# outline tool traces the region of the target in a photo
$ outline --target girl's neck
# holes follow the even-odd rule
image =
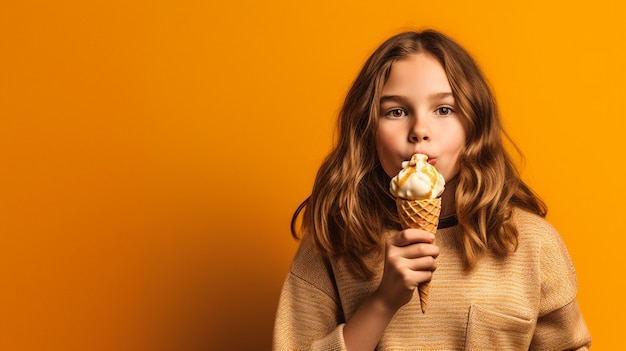
[[[444,191],[442,195],[442,205],[440,217],[443,218],[451,216],[456,214],[456,210],[455,197],[457,184],[459,179],[458,174],[451,179],[447,182],[446,182]]]

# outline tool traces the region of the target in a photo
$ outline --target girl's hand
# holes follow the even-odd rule
[[[374,295],[392,310],[396,310],[410,301],[419,283],[429,282],[436,267],[436,258],[439,254],[439,247],[433,244],[435,236],[431,233],[420,229],[404,229],[393,236],[386,242],[384,271],[381,282]]]
[[[436,267],[435,260],[439,253],[439,248],[433,244],[434,235],[426,231],[418,229],[406,229],[393,235],[386,243],[384,272],[380,285],[374,293],[361,304],[355,313],[347,322],[344,328],[343,333],[346,346],[349,350],[371,350],[375,348],[386,328],[398,309],[410,301],[418,284],[430,281]]]

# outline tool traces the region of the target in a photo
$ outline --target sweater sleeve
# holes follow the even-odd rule
[[[564,242],[554,228],[549,226],[544,234],[541,247],[540,265],[541,273],[541,298],[537,324],[530,349],[535,350],[588,350],[591,343],[591,337],[576,300],[577,288],[577,282],[574,268]]]
[[[331,270],[322,257],[315,251],[310,242],[304,239],[292,264],[291,270],[284,283],[280,297],[274,326],[273,345],[273,350],[304,350],[327,351],[344,351],[343,328],[344,324],[341,310]]]
[[[345,350],[343,338],[343,324],[339,323],[337,309],[335,301],[323,292],[296,276],[290,273],[286,280],[281,295],[275,322],[274,331],[273,350],[298,350],[341,351]]]

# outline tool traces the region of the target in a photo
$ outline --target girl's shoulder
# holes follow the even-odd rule
[[[562,306],[576,297],[578,282],[574,265],[563,238],[553,225],[544,218],[538,215],[518,209],[513,211],[513,217],[519,233],[517,253],[533,258],[539,270],[542,284],[541,288],[542,294],[541,310],[551,311]]]
[[[568,280],[569,284],[563,284],[571,287],[571,291],[574,295],[577,286],[575,270],[573,263],[565,243],[561,235],[553,225],[546,219],[538,215],[517,208],[513,213],[513,218],[517,227],[519,235],[518,240],[518,251],[527,252],[536,257],[545,277],[551,276],[556,280]]]
[[[556,232],[556,230],[550,222],[545,218],[541,216],[523,209],[519,208],[514,208],[512,214],[512,218],[515,224],[519,231],[528,231],[535,232],[533,231],[546,232]]]
[[[327,259],[317,248],[311,235],[305,235],[301,238],[290,268],[291,273],[301,277],[312,276],[319,274],[325,274],[323,273],[327,268]]]
[[[527,211],[523,209],[517,208],[513,210],[512,218],[518,231],[518,237],[520,244],[527,243],[533,243],[541,246],[564,247],[564,244],[560,234],[554,226],[545,218],[539,215]]]
[[[289,275],[291,279],[295,279],[311,287],[322,291],[333,298],[337,299],[332,269],[329,257],[320,252],[316,246],[313,238],[309,235],[305,234],[302,238],[291,264]]]
[[[521,209],[515,209],[513,212],[513,219],[518,231],[518,251],[530,253],[533,255],[538,255],[538,259],[545,265],[555,264],[558,261],[561,269],[570,273],[574,274],[574,267],[563,237],[551,223],[543,217]]]

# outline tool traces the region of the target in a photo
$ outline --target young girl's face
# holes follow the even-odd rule
[[[384,171],[391,177],[395,176],[401,168],[402,162],[410,159],[413,154],[418,153],[427,154],[429,163],[434,165],[447,182],[458,173],[458,158],[466,139],[463,118],[455,102],[450,85],[442,65],[432,55],[419,53],[397,61],[392,66],[389,77],[382,90],[380,105],[380,118],[378,123],[377,152]]]

